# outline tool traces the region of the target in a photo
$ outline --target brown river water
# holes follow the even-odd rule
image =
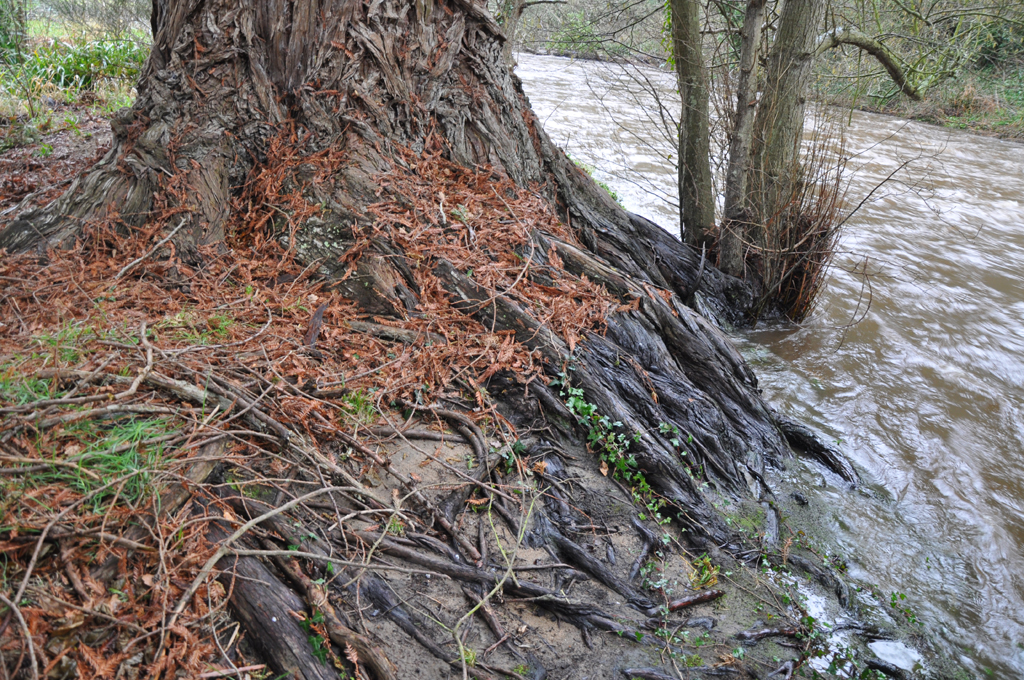
[[[862,491],[849,492],[830,474],[812,466],[792,466],[784,475],[817,489],[831,510],[821,521],[836,536],[853,577],[886,593],[905,593],[903,604],[969,669],[982,677],[1024,678],[1024,149],[1022,145],[872,114],[840,112],[846,124],[850,208],[871,196],[849,219],[832,274],[815,311],[805,323],[764,325],[733,335],[755,370],[768,401],[836,442],[861,470],[867,483]],[[597,63],[522,54],[516,71],[549,136],[616,192],[625,206],[677,232],[671,141],[657,131],[660,119],[640,108],[648,99],[631,80]],[[673,78],[650,69],[644,73],[668,102],[673,99]],[[904,163],[893,182],[877,186]]]

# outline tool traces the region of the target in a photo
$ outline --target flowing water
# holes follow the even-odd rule
[[[845,113],[850,206],[871,195],[848,221],[834,271],[815,312],[804,324],[763,326],[735,337],[756,371],[768,401],[836,441],[869,480],[865,492],[849,493],[826,473],[793,465],[790,474],[819,487],[833,510],[823,521],[837,535],[853,576],[908,597],[902,602],[973,671],[998,678],[1024,678],[1024,272],[1024,146],[872,114]],[[657,132],[659,117],[640,110],[637,82],[598,64],[520,54],[517,72],[549,135],[614,189],[626,207],[676,231],[671,140]],[[644,72],[666,101],[672,101],[672,77],[652,69]],[[901,166],[893,182],[877,186]]]

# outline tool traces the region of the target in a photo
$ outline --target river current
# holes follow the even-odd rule
[[[832,274],[813,314],[802,324],[763,325],[733,336],[756,371],[767,401],[836,442],[864,473],[867,489],[851,493],[827,473],[810,466],[792,466],[788,474],[819,488],[831,511],[823,520],[839,541],[853,576],[886,592],[905,593],[904,603],[972,671],[995,678],[1024,678],[1024,226],[1024,146],[873,114],[840,112],[846,124],[848,209],[864,201],[848,220]],[[596,63],[522,54],[517,70],[534,108],[551,138],[613,189],[625,207],[677,232],[672,141],[635,79]],[[641,73],[663,101],[673,101],[673,76],[653,69]]]

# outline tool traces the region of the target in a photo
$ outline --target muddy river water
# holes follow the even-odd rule
[[[972,672],[998,678],[1024,678],[1024,146],[878,115],[845,112],[850,207],[870,196],[848,221],[835,268],[816,310],[805,323],[761,326],[734,336],[757,373],[766,397],[778,410],[793,415],[835,442],[861,468],[867,489],[850,493],[826,473],[795,465],[788,474],[820,488],[830,510],[822,521],[836,534],[852,575],[887,592],[905,593],[904,603]],[[625,206],[676,232],[671,141],[659,131],[660,118],[639,106],[651,96],[639,93],[634,81],[596,64],[523,54],[516,71],[549,135],[617,193]],[[665,100],[672,100],[672,77],[652,69],[644,74]],[[894,182],[875,188],[901,165]]]

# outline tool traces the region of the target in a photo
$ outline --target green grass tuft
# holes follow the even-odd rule
[[[164,443],[153,440],[171,433],[175,430],[165,418],[138,418],[133,416],[119,420],[111,424],[88,421],[71,425],[63,433],[84,449],[70,456],[67,462],[74,462],[92,475],[66,467],[55,467],[51,472],[41,475],[36,483],[64,482],[83,493],[89,493],[119,478],[131,475],[119,489],[117,485],[93,498],[93,505],[97,511],[106,499],[118,493],[121,503],[134,504],[147,495],[152,486],[155,474],[164,466]]]
[[[76,323],[67,323],[61,325],[57,331],[38,335],[33,338],[40,348],[40,354],[45,357],[53,357],[59,362],[65,364],[71,364],[79,362],[82,356],[82,349],[81,345],[83,340],[94,335],[91,327]]]

